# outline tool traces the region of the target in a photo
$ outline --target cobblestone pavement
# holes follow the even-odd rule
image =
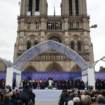
[[[50,100],[52,101],[35,101],[35,105],[58,105],[58,101],[54,101]]]

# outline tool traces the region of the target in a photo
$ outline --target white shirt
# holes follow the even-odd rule
[[[73,100],[69,101],[68,100],[68,105],[74,105],[74,104]]]
[[[49,86],[51,86],[53,82],[52,80],[47,81],[49,82]]]

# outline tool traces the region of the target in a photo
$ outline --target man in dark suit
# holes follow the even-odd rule
[[[61,87],[62,89],[66,89],[64,78],[61,83]]]
[[[96,80],[96,84],[95,82],[96,86],[96,89],[99,89],[99,80]]]
[[[76,88],[76,82],[74,78],[73,83],[73,88]]]
[[[11,101],[10,102],[14,104],[12,105],[18,105],[18,101],[16,99],[16,95],[14,93],[11,98]]]
[[[13,90],[15,87],[15,83],[16,85],[15,79],[13,79]]]
[[[64,89],[69,89],[69,83],[68,78],[65,83],[66,88]]]
[[[49,80],[53,80],[53,78],[51,76],[47,79]]]
[[[58,81],[56,80],[55,79],[54,84],[55,88],[58,88]]]
[[[72,89],[73,88],[72,84],[73,85],[72,79],[70,79],[69,84],[69,89]]]

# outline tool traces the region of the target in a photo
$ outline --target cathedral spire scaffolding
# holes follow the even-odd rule
[[[55,16],[55,1],[54,3],[54,18]]]

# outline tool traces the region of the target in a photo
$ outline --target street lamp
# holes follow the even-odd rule
[[[97,24],[93,25],[89,28],[97,28]]]

